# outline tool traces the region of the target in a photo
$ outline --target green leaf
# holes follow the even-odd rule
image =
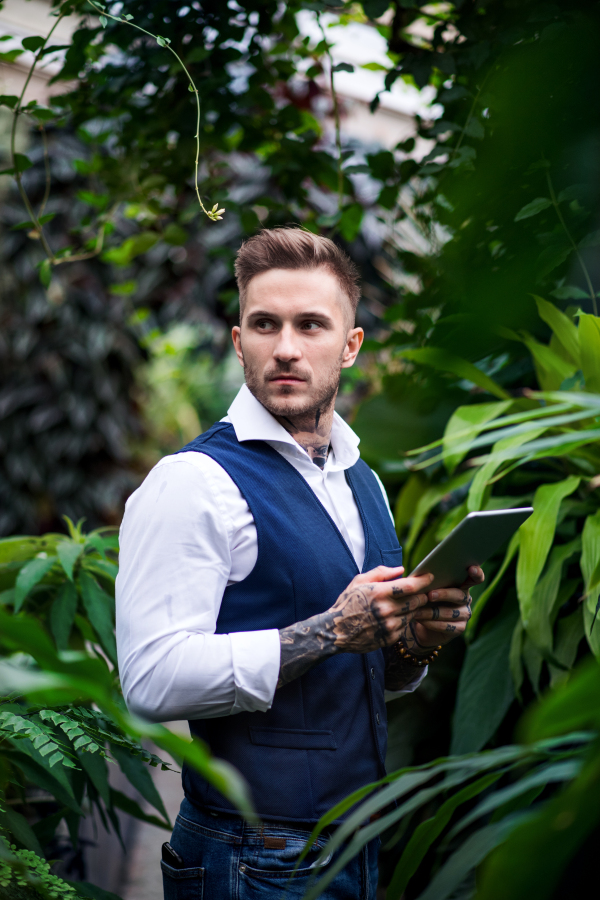
[[[102,256],[103,260],[114,264],[118,266],[123,266],[127,265],[136,257],[146,252],[154,246],[160,237],[157,233],[147,231],[133,237],[126,239],[121,246],[107,251]]]
[[[490,456],[477,471],[472,482],[467,499],[468,512],[481,510],[484,503],[485,493],[489,483],[507,457],[506,455],[524,445],[528,444],[545,432],[547,426],[544,422],[543,427],[535,427],[531,430],[527,431],[515,429],[516,434],[502,438],[495,443]]]
[[[566,285],[568,286],[561,286],[550,292],[550,295],[560,300],[574,299],[581,300],[585,300],[589,299],[589,295],[584,291],[579,288]]]
[[[582,761],[579,757],[540,767],[532,773],[519,778],[516,782],[490,794],[477,805],[471,812],[458,822],[448,835],[448,841],[452,840],[462,831],[478,819],[499,809],[516,798],[528,793],[532,788],[572,780],[581,771]]]
[[[518,618],[512,637],[509,652],[509,667],[513,681],[515,694],[519,702],[522,703],[521,689],[524,679],[523,661],[522,657],[524,637],[525,633],[523,627],[520,617]]]
[[[74,882],[67,880],[66,883],[72,886],[80,897],[87,898],[87,900],[123,900],[120,896],[105,890],[92,883],[81,881]]]
[[[77,610],[78,598],[76,587],[68,581],[62,584],[52,605],[50,615],[50,628],[58,650],[66,650]]]
[[[538,296],[534,296],[540,317],[547,323],[564,349],[575,368],[581,368],[581,360],[578,329],[568,316],[567,316],[553,304]]]
[[[600,816],[600,759],[597,748],[577,780],[539,809],[536,815],[529,816],[514,829],[504,845],[496,850],[479,873],[477,894],[478,900],[504,900],[509,897],[513,900],[548,900],[556,895],[556,889],[566,865],[598,823]]]
[[[166,226],[161,238],[168,243],[177,246],[183,245],[187,242],[189,235],[182,227],[173,222]]]
[[[112,806],[123,811],[137,819],[168,831],[172,831],[172,824],[167,820],[165,821],[153,815],[144,812],[137,802],[132,799],[121,792],[111,788],[110,793]]]
[[[536,215],[553,205],[552,201],[547,198],[540,197],[525,205],[516,215],[514,221],[516,222]]]
[[[77,751],[78,761],[107,807],[110,807],[111,803],[110,790],[108,780],[108,768],[106,760],[98,753],[91,753],[80,749]]]
[[[587,390],[600,393],[600,317],[586,314],[581,314],[579,318],[579,338],[581,350],[581,367],[585,380]]]
[[[108,24],[108,20],[106,17],[101,15],[100,17],[99,15],[99,20],[102,27],[102,28],[106,28]]]
[[[78,583],[85,609],[90,622],[100,640],[101,645],[114,665],[117,665],[117,656],[112,615],[114,603],[111,597],[103,591],[94,577],[88,571],[81,571],[78,577]]]
[[[487,602],[493,594],[516,553],[519,547],[520,537],[519,530],[512,536],[503,561],[499,569],[490,583],[483,592],[477,599],[474,605],[471,619],[469,620],[465,634],[466,638],[470,642],[476,632],[479,619]]]
[[[362,0],[362,6],[365,14],[368,18],[375,19],[380,18],[387,10],[390,4],[389,0]]]
[[[37,837],[24,816],[9,807],[0,808],[0,826],[8,830],[12,838],[23,845],[27,849],[32,851],[44,860],[44,854]]]
[[[407,885],[419,866],[429,848],[447,825],[456,809],[463,803],[473,798],[496,782],[501,776],[503,772],[493,772],[479,779],[456,793],[445,801],[435,815],[417,826],[403,852],[386,893],[386,900],[401,900]]]
[[[405,565],[408,570],[408,558],[423,525],[429,513],[446,495],[468,483],[472,478],[472,472],[466,471],[441,484],[434,484],[423,493],[416,505],[409,533],[404,545],[405,558]]]
[[[523,340],[533,357],[537,377],[542,390],[557,390],[565,380],[572,376],[578,367],[575,363],[569,362],[557,354],[550,346],[542,344],[527,334]]]
[[[469,645],[460,676],[453,725],[450,753],[456,755],[481,750],[493,736],[503,719],[515,696],[509,665],[509,651],[513,632],[518,616],[514,613],[494,620],[477,640]]]
[[[554,650],[554,655],[567,669],[571,669],[575,662],[580,642],[585,637],[585,630],[582,609],[580,605],[577,610],[569,616],[559,619],[557,623]],[[569,674],[550,664],[549,669],[551,676],[551,686],[553,687],[567,678]]]
[[[111,751],[123,773],[132,785],[142,796],[152,806],[168,821],[168,816],[162,800],[153,781],[148,768],[140,759],[121,747],[112,744]]]
[[[19,49],[15,49],[5,52],[0,52],[0,63],[12,63],[22,55],[23,51]]]
[[[597,568],[600,564],[600,509],[593,514],[586,517],[582,533],[582,552],[580,564],[584,580],[584,587],[586,595],[584,610],[586,625],[586,635],[591,648],[596,656],[600,658],[600,641],[597,634],[598,624],[591,632],[591,623],[595,614],[597,603],[600,597],[600,585],[595,585]]]
[[[82,553],[84,548],[84,544],[70,540],[66,540],[57,544],[56,549],[56,553],[65,572],[70,581],[73,581],[73,569],[75,564]]]
[[[503,400],[511,399],[506,391],[473,364],[440,348],[430,347],[402,350],[398,351],[399,356],[449,373],[472,382],[485,391]]]
[[[161,36],[156,36],[156,40],[158,44],[162,47],[166,47],[171,43],[171,39],[165,38]]]
[[[39,275],[42,285],[46,288],[50,285],[52,274],[52,270],[51,263],[49,259],[44,259],[40,265],[39,270]]]
[[[14,109],[18,102],[18,97],[15,95],[0,95],[0,106],[6,106],[11,109]]]
[[[449,420],[444,433],[443,446],[443,454],[444,462],[449,473],[452,473],[468,452],[468,448],[461,447],[460,451],[456,452],[457,445],[463,445],[476,437],[483,429],[487,422],[500,416],[512,406],[511,400],[494,403],[483,403],[459,407]]]
[[[529,636],[545,658],[552,654],[553,638],[553,628],[559,608],[556,601],[560,597],[559,590],[562,581],[563,567],[568,560],[581,549],[581,539],[577,538],[571,542],[553,547],[546,569],[534,589],[528,623],[526,629]]]
[[[428,488],[428,480],[420,473],[414,473],[407,479],[399,493],[395,504],[394,517],[396,531],[399,538],[404,535],[404,530],[415,513],[416,506],[421,497]]]
[[[17,577],[15,585],[15,591],[14,614],[18,613],[33,587],[39,583],[54,565],[57,561],[57,557],[52,556],[43,558],[36,558],[25,564],[21,569]]]
[[[505,840],[507,836],[516,826],[516,822],[509,819],[500,822],[488,825],[471,835],[447,861],[436,874],[424,892],[419,896],[418,900],[446,900],[463,881],[466,877],[491,851]]]
[[[553,484],[541,485],[536,491],[533,502],[534,512],[520,528],[520,549],[516,577],[517,592],[524,628],[528,628],[534,590],[543,569],[553,541],[559,509],[563,500],[578,488],[581,478],[572,476],[564,480]]]
[[[45,40],[42,36],[33,36],[27,37],[22,40],[22,45],[25,49],[30,51],[35,52],[45,44]]]
[[[344,209],[340,218],[338,227],[342,236],[346,241],[351,242],[355,240],[359,232],[364,213],[364,209],[362,205],[358,203],[354,203]]]

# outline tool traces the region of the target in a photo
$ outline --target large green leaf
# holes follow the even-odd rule
[[[575,662],[579,645],[584,636],[585,630],[582,609],[580,605],[575,612],[568,616],[558,620],[556,628],[556,636],[554,650],[554,655],[567,669],[571,669]],[[568,673],[550,664],[551,683],[552,687],[568,678]]]
[[[532,788],[554,783],[560,783],[574,779],[581,770],[582,762],[581,757],[562,761],[537,768],[533,772],[520,777],[513,783],[499,790],[489,793],[477,806],[455,825],[448,836],[448,841],[452,841],[459,833],[479,819],[500,809],[517,798],[528,794]]]
[[[420,473],[414,473],[407,479],[399,493],[395,504],[394,515],[395,526],[399,539],[402,539],[406,527],[412,518],[414,514],[416,506],[424,492],[428,489],[428,482],[424,475]]]
[[[512,436],[507,436],[499,440],[494,444],[490,458],[476,471],[467,499],[468,511],[479,511],[483,506],[486,489],[490,481],[495,475],[498,469],[504,460],[507,451],[514,450],[535,439],[546,430],[545,426],[526,431],[518,431]]]
[[[581,350],[581,365],[587,390],[600,393],[600,317],[585,314],[581,314],[579,320],[579,338]]]
[[[495,851],[482,868],[477,891],[478,900],[548,900],[556,895],[556,889],[566,865],[600,820],[600,756],[597,749],[591,757],[579,777],[562,792],[541,807],[537,813],[518,824],[504,844]]]
[[[514,613],[493,621],[476,641],[469,645],[460,676],[454,717],[450,752],[457,755],[482,749],[491,738],[502,721],[515,696],[512,678],[509,668],[509,649],[517,617]]]
[[[84,547],[83,543],[70,540],[65,540],[57,544],[56,548],[56,552],[62,566],[69,580],[73,581],[73,572],[74,566],[83,551]]]
[[[144,798],[150,804],[161,813],[164,818],[168,821],[168,816],[161,797],[151,777],[148,767],[137,757],[133,756],[125,750],[114,745],[110,748],[112,754],[117,761],[122,771],[132,785]]]
[[[436,874],[424,892],[420,894],[418,900],[446,900],[468,875],[489,853],[506,839],[511,830],[515,829],[517,822],[510,818],[488,825],[471,835],[447,861]],[[511,895],[504,894],[503,898],[509,897],[513,900]]]
[[[515,555],[519,547],[520,537],[519,530],[512,537],[509,543],[503,562],[490,583],[474,603],[472,616],[467,625],[465,636],[468,642],[472,640],[476,632],[479,620],[486,604],[495,591],[502,578]]]
[[[525,336],[523,340],[533,358],[539,384],[543,390],[552,391],[558,389],[563,382],[574,374],[577,368],[576,363],[567,361],[548,346],[540,343],[531,336]]]
[[[19,612],[25,600],[33,587],[39,583],[58,560],[56,556],[35,558],[25,564],[20,570],[16,580],[15,586],[14,613]]]
[[[421,823],[417,826],[403,852],[386,892],[386,900],[400,900],[409,881],[415,873],[429,848],[447,825],[456,809],[463,803],[473,798],[483,791],[490,787],[502,776],[503,772],[493,772],[479,779],[460,790],[445,801],[435,815]]]
[[[91,623],[100,640],[101,645],[113,663],[117,665],[117,655],[112,614],[114,602],[110,596],[103,591],[94,577],[88,571],[81,571],[78,577],[78,583],[82,598],[84,607]]]
[[[85,752],[85,748],[77,751],[79,763],[107,807],[111,806],[110,791],[108,780],[108,768],[106,760],[98,753]]]
[[[581,368],[581,358],[578,329],[569,317],[562,312],[558,307],[538,296],[534,296],[540,317],[548,324],[575,368]]]
[[[52,604],[50,616],[50,627],[58,649],[63,650],[68,649],[68,643],[74,621],[78,603],[78,595],[74,584],[66,580],[61,586]]]
[[[553,628],[558,610],[557,600],[560,596],[559,590],[561,585],[564,564],[581,548],[581,539],[577,538],[567,544],[557,545],[552,549],[546,569],[534,588],[526,631],[531,639],[546,658],[551,654],[553,647]]]
[[[32,851],[43,859],[44,855],[38,839],[35,833],[24,816],[9,807],[4,807],[0,806],[0,827],[5,829],[20,843],[27,849]]]
[[[399,350],[399,355],[412,361],[429,366],[441,371],[453,374],[461,379],[465,379],[472,382],[485,391],[503,400],[510,399],[509,394],[492,379],[470,362],[443,349],[432,347]]]
[[[520,546],[516,580],[519,601],[523,625],[527,630],[532,604],[534,590],[544,566],[553,541],[559,509],[562,501],[576,490],[582,479],[572,476],[564,480],[553,484],[541,485],[536,491],[533,502],[534,512],[520,528]]]
[[[430,486],[420,497],[415,508],[408,536],[404,544],[404,551],[406,558],[407,571],[409,567],[408,561],[410,552],[429,513],[446,495],[468,483],[473,477],[472,472],[466,470],[448,481]]]
[[[447,470],[451,474],[468,451],[464,446],[479,434],[490,420],[498,418],[512,405],[512,401],[504,401],[495,403],[485,403],[459,407],[449,420],[445,430],[443,442],[443,457]]]

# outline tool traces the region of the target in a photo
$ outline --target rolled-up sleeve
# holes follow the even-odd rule
[[[230,578],[233,525],[215,477],[215,466],[227,478],[214,461],[203,456],[201,465],[193,464],[182,455],[162,459],[128,501],[120,533],[120,564],[116,587],[116,619],[119,668],[126,702],[130,711],[152,721],[220,717],[243,711],[267,710],[273,702],[280,665],[279,635],[277,629],[229,634],[214,634],[223,594]]]

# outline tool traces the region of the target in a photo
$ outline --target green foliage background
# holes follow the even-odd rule
[[[488,563],[465,642],[448,647],[416,694],[390,704],[390,784],[352,814],[356,825],[376,810],[384,812],[368,834],[384,830],[383,876],[390,897],[561,896],[597,823],[595,712],[597,678],[600,632],[591,626],[600,592],[598,445],[600,399],[599,256],[598,4],[592,0],[456,2],[425,7],[411,0],[334,4],[322,2],[196,2],[129,0],[121,11],[177,49],[194,77],[201,98],[200,171],[204,205],[226,207],[224,220],[216,224],[201,218],[190,180],[195,152],[194,104],[185,75],[165,47],[112,19],[100,24],[78,0],[62,6],[82,17],[57,81],[76,82],[45,111],[34,104],[21,117],[46,128],[53,184],[44,231],[61,265],[42,265],[40,244],[18,228],[23,212],[13,190],[3,207],[3,274],[0,419],[2,533],[56,528],[59,514],[87,515],[92,525],[118,520],[121,501],[152,462],[222,414],[236,383],[227,359],[228,331],[237,314],[232,259],[240,240],[260,228],[293,221],[336,238],[360,264],[365,282],[359,320],[368,336],[358,375],[344,384],[344,402],[367,460],[386,481],[409,568],[470,511],[533,504],[536,512],[509,548]],[[412,138],[387,151],[343,137],[337,145],[325,135],[311,99],[322,93],[315,79],[329,64],[327,39],[317,43],[301,37],[295,16],[308,9],[323,23],[370,22],[387,41],[386,90],[398,79],[436,89],[441,116],[416,120],[423,156]],[[110,660],[109,601],[101,617],[91,598],[108,590],[89,547],[78,556],[78,589],[63,566],[64,598],[79,590],[69,647],[75,648],[88,627]],[[5,601],[17,614],[40,617],[58,643],[63,637],[50,587],[61,560],[38,581],[42,606],[29,610],[14,560]],[[43,144],[32,138],[22,182],[36,204],[45,192]],[[392,822],[382,798],[406,798]],[[514,874],[508,895],[497,887],[509,867]],[[373,244],[370,216],[385,236]],[[68,254],[96,254],[67,265]]]

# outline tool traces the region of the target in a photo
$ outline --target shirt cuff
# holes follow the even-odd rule
[[[280,637],[277,629],[259,631],[230,633],[230,637],[235,691],[235,701],[231,713],[261,711],[266,712],[272,705],[280,669]]]
[[[411,681],[406,684],[400,691],[393,691],[385,690],[385,702],[387,702],[404,695],[415,691],[423,681],[428,671],[428,666],[426,666],[420,670]]]

